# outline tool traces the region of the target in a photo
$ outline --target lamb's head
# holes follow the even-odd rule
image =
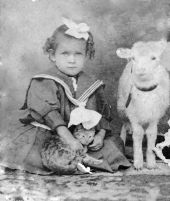
[[[136,85],[140,85],[142,83],[149,83],[156,84],[158,76],[157,77],[156,73],[160,65],[160,59],[161,55],[165,49],[167,44],[167,41],[163,40],[159,40],[161,41],[137,42],[135,43],[131,49],[119,48],[116,52],[119,57],[128,59],[132,63],[132,67],[131,72],[132,72],[133,80]]]

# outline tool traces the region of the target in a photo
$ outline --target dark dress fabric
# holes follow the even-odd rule
[[[8,168],[25,170],[32,173],[43,174],[49,174],[52,172],[43,166],[40,153],[43,145],[50,137],[58,134],[54,130],[59,126],[67,126],[70,118],[70,113],[75,107],[68,99],[65,93],[63,86],[53,80],[40,78],[31,80],[26,94],[25,102],[21,109],[15,112],[14,113],[3,136],[0,140],[0,164]],[[89,155],[99,159],[103,159],[104,163],[93,168],[101,169],[112,172],[116,170],[120,167],[128,167],[131,165],[124,155],[120,138],[112,136],[112,131],[110,127],[110,123],[111,119],[110,114],[110,108],[106,100],[103,88],[101,85],[89,98],[86,107],[86,108],[98,111],[103,116],[95,130],[106,129],[106,134],[103,148],[95,152],[89,151]],[[75,99],[78,99],[86,89],[87,89],[97,80],[83,72],[80,73],[78,77],[78,87],[76,93],[74,91],[71,78],[61,72],[55,67],[43,73],[44,74],[55,76],[63,80],[69,87]],[[51,131],[41,128],[36,127],[30,124],[33,121],[46,125],[51,128]]]

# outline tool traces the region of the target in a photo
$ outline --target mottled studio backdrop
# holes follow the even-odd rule
[[[108,100],[112,106],[112,111],[115,127],[119,128],[116,111],[116,93],[118,80],[126,62],[125,60],[117,58],[114,51],[120,46],[129,47],[135,42],[139,40],[156,40],[166,36],[167,31],[170,26],[170,0],[0,0],[1,14],[0,22],[1,26],[1,45],[0,82],[0,123],[2,127],[2,120],[4,120],[10,115],[11,111],[20,107],[23,102],[25,94],[25,90],[32,75],[50,67],[50,63],[45,55],[43,55],[42,47],[47,37],[51,35],[55,28],[62,23],[61,18],[63,16],[70,18],[79,22],[83,21],[89,24],[93,33],[95,38],[96,54],[95,59],[87,64],[87,71],[94,73],[105,81],[106,85],[106,93]]]

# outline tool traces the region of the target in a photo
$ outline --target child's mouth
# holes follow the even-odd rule
[[[78,67],[73,66],[71,67],[67,67],[70,69],[76,69]]]

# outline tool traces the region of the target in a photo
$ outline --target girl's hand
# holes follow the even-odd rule
[[[69,146],[73,149],[72,150],[81,152],[82,150],[83,152],[83,146],[78,140],[74,138],[70,131],[69,131],[67,127],[63,126],[60,126],[59,128],[58,126],[56,130],[58,134],[63,140],[66,144],[71,145]]]
[[[89,149],[93,151],[95,151],[101,149],[103,147],[105,134],[105,130],[101,129],[95,136],[92,144],[88,146]]]
[[[77,151],[81,153],[82,151],[83,153],[83,145],[76,139],[72,140],[69,142],[69,144],[72,150],[74,150],[76,153]]]

